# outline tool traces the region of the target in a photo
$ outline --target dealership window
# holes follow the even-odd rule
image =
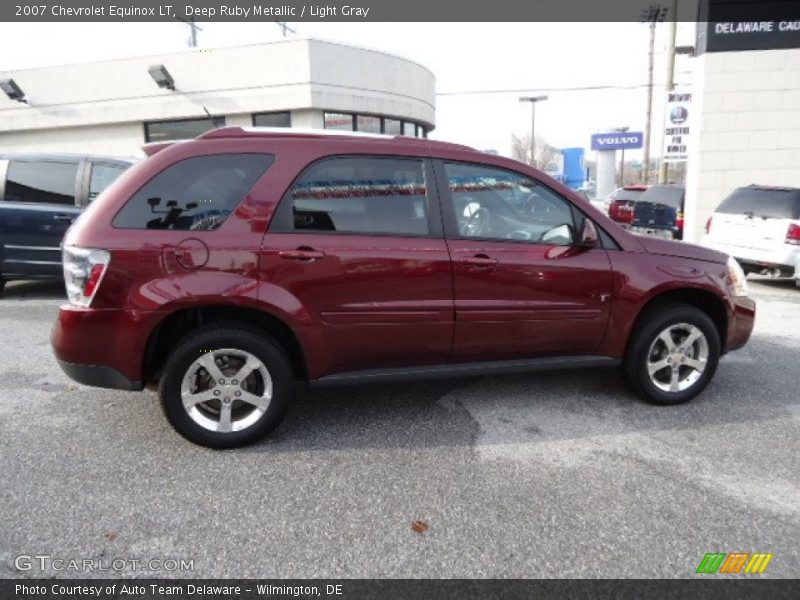
[[[354,115],[342,113],[334,113],[324,112],[324,128],[333,130],[354,131]]]
[[[92,165],[91,170],[88,200],[92,201],[107,187],[123,173],[129,167],[120,165],[116,165],[98,164],[96,163]]]
[[[8,202],[23,202],[52,204],[75,205],[76,181],[78,163],[69,163],[37,161],[12,161],[8,163],[4,200]]]
[[[402,123],[400,120],[388,118],[384,118],[384,133],[388,135],[402,135]]]
[[[261,127],[291,127],[291,117],[290,112],[286,111],[282,112],[276,112],[253,114],[253,125]]]
[[[364,115],[358,115],[357,117],[356,126],[358,131],[372,133],[381,133],[381,121],[380,117]]]
[[[209,130],[219,127],[225,126],[226,122],[225,117],[214,117],[210,118],[187,119],[171,121],[165,121],[145,123],[145,138],[147,142],[156,142],[174,140],[191,139],[195,138]]]
[[[118,228],[139,229],[159,229],[200,231],[213,230],[220,226],[243,199],[255,183],[274,161],[274,156],[263,154],[221,154],[200,156],[183,160],[169,166],[153,178],[131,198],[114,218],[113,226]]]
[[[346,233],[410,235],[425,235],[429,233],[423,160],[362,157],[343,157],[320,161],[306,171],[290,192],[292,215],[290,224],[285,221],[283,226],[293,230]]]

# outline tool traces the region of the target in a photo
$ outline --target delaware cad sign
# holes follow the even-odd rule
[[[638,149],[643,147],[643,133],[639,132],[615,132],[613,133],[607,133],[593,134],[591,137],[591,150],[617,150]]]

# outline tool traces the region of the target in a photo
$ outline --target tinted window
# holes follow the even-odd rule
[[[147,142],[155,142],[172,140],[193,139],[206,132],[212,129],[225,126],[226,121],[224,117],[215,117],[211,118],[189,119],[182,120],[145,123],[145,136]]]
[[[117,228],[151,229],[192,230],[198,231],[215,229],[224,222],[274,160],[274,156],[258,154],[226,154],[190,158],[171,165],[152,179],[129,200],[115,218],[113,224]]]
[[[93,200],[107,187],[129,167],[117,165],[93,164],[91,170],[89,193],[89,201]]]
[[[414,159],[348,157],[323,160],[313,165],[301,178],[290,191],[292,205],[294,230],[374,234],[425,235],[429,233],[423,161]]]
[[[77,163],[41,162],[32,162],[10,161],[8,167],[4,198],[7,201],[75,205],[76,176],[78,167]]]
[[[750,214],[761,217],[796,219],[800,218],[800,191],[794,190],[772,190],[752,188],[742,188],[736,190],[721,203],[715,212],[730,214]]]
[[[639,201],[657,204],[662,204],[676,208],[681,208],[683,204],[684,194],[684,188],[680,187],[666,186],[657,186],[652,186],[639,197]]]
[[[564,245],[573,243],[575,230],[571,207],[568,202],[547,188],[527,177],[513,172],[484,166],[450,163],[445,166],[458,230],[460,236],[504,240],[515,240]]]
[[[270,127],[291,127],[291,118],[289,112],[274,112],[272,113],[264,113],[253,115],[253,123],[255,126]]]

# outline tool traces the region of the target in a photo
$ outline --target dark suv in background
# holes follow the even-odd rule
[[[711,381],[721,354],[744,346],[751,332],[756,311],[739,264],[722,253],[692,245],[631,235],[572,191],[542,173],[519,162],[456,145],[412,138],[230,128],[213,130],[190,142],[162,146],[119,178],[67,233],[64,244],[64,266],[69,303],[62,306],[51,338],[63,371],[83,384],[131,390],[157,385],[169,423],[187,439],[216,448],[253,443],[282,421],[297,381],[315,385],[620,364],[632,388],[650,402],[671,405],[691,400]]]
[[[0,154],[0,292],[8,280],[25,279],[60,279],[63,273],[61,259],[60,243],[68,227],[91,201],[132,164],[133,160],[99,156],[50,154]]]
[[[636,201],[633,208],[633,217],[630,223],[630,232],[637,234],[670,239],[683,240],[685,190],[683,186],[669,185],[651,185]]]

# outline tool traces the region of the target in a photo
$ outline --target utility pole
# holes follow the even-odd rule
[[[656,4],[647,9],[642,12],[642,22],[648,23],[650,28],[649,43],[647,99],[646,117],[644,147],[644,162],[642,172],[642,182],[648,184],[650,172],[649,166],[650,158],[650,147],[652,127],[652,112],[654,64],[654,54],[655,44],[656,24],[663,21],[668,11],[666,7]]]
[[[672,9],[672,17],[669,44],[667,50],[667,69],[666,90],[668,93],[674,91],[675,57],[675,52],[677,29],[677,0],[673,0]],[[663,184],[667,183],[669,165],[664,159],[662,148],[662,155],[659,172],[658,183]]]
[[[656,25],[655,21],[651,21],[650,26],[649,48],[648,69],[647,102],[644,139],[644,152],[642,173],[642,182],[645,184],[649,183],[649,171],[652,116],[653,83],[654,67],[654,52]]]
[[[520,102],[530,102],[532,110],[531,117],[531,131],[530,150],[531,154],[530,165],[535,166],[535,113],[535,107],[537,102],[548,100],[548,95],[539,95],[541,96],[522,97],[518,98]]]

